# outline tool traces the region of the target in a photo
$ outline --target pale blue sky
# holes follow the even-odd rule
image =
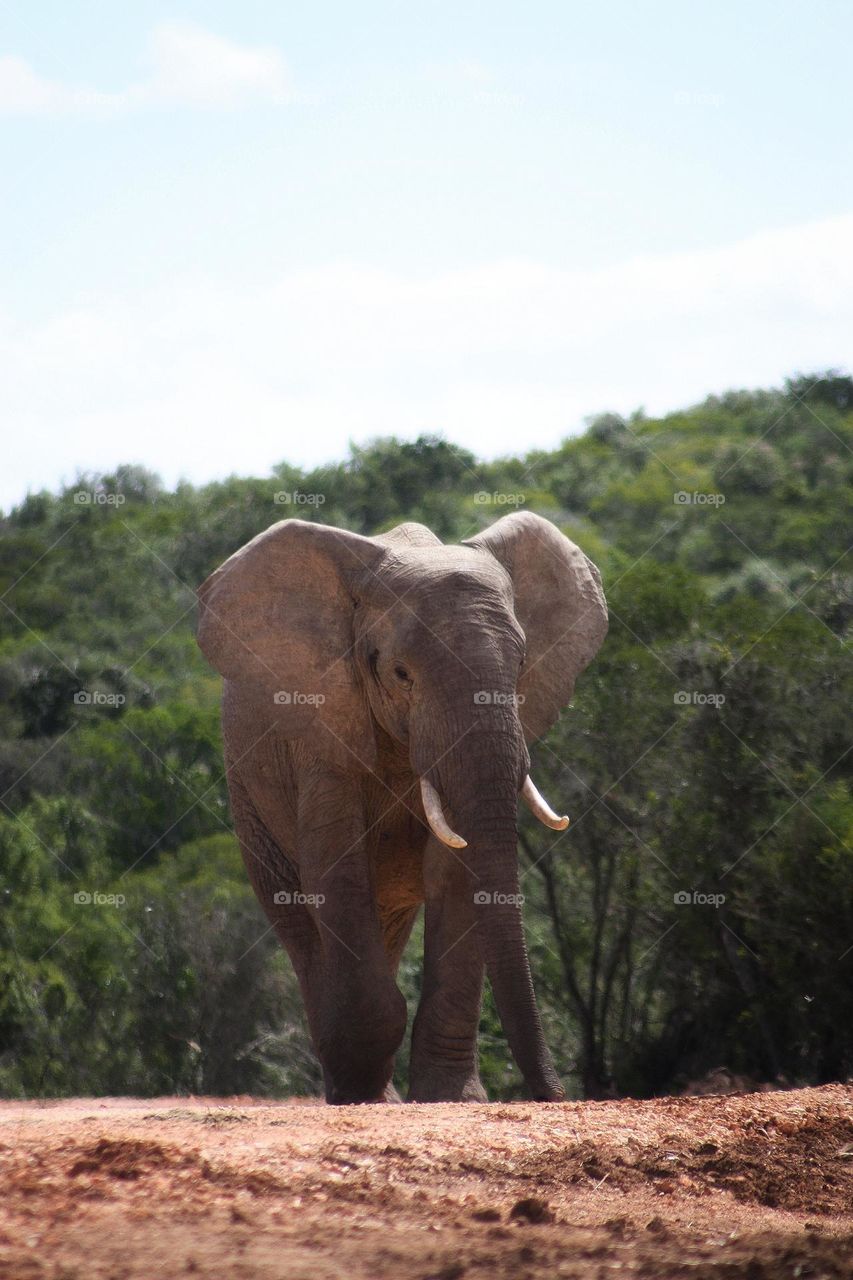
[[[853,169],[850,146],[853,9],[846,3],[428,3],[421,4],[101,3],[42,0],[0,8],[0,416],[13,448],[0,496],[5,507],[33,488],[72,480],[76,470],[138,460],[173,480],[265,471],[275,462],[322,463],[374,433],[440,431],[484,456],[556,443],[596,410],[670,409],[730,386],[777,382],[787,373],[849,362],[853,332]]]

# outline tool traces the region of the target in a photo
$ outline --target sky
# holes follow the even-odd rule
[[[138,462],[173,482],[267,473],[274,464],[322,465],[375,435],[439,433],[485,458],[555,445],[599,411],[664,413],[733,387],[779,385],[787,375],[850,365],[853,348],[853,166],[851,156],[853,7],[844,0],[775,0],[542,2],[296,3],[253,0],[116,5],[113,0],[8,0],[0,9],[0,418],[5,443],[0,506],[7,510],[28,492],[73,483],[77,474]]]

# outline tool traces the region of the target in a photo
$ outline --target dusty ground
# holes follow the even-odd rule
[[[0,1103],[0,1277],[19,1280],[181,1277],[419,1278],[644,1276],[698,1278],[853,1277],[853,1087],[831,1086],[783,1093],[583,1104],[333,1108],[301,1102],[266,1105],[247,1099],[78,1100],[47,1104]]]

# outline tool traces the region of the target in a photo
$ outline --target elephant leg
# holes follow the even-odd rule
[[[315,925],[307,908],[300,900],[301,887],[297,867],[283,852],[256,809],[241,779],[234,769],[227,775],[234,827],[249,880],[263,910],[288,954],[305,1000],[307,991],[308,976],[319,955],[319,941]]]
[[[421,904],[402,907],[390,912],[380,914],[385,948],[392,974],[396,975],[401,959],[408,941]]]
[[[478,1034],[484,971],[477,935],[470,877],[458,854],[430,838],[424,857],[425,909],[423,990],[412,1033],[409,1101],[422,1102],[453,1101],[488,1101],[479,1077],[478,1056]]]
[[[385,947],[392,973],[396,976],[400,961],[408,941],[421,904],[419,903],[413,906],[401,907],[389,912],[381,912],[381,922]],[[403,1100],[393,1083],[389,1082],[385,1092],[384,1101],[391,1103],[401,1103]]]
[[[308,973],[306,1005],[315,1048],[323,1066],[327,1101],[334,1103],[383,1101],[393,1072],[395,1054],[405,1033],[408,1009],[396,984],[385,946],[367,850],[362,796],[356,782],[332,773],[319,765],[299,777],[298,819],[301,884],[320,944]]]

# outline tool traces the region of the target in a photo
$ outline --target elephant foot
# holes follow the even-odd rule
[[[463,1074],[446,1070],[432,1068],[421,1073],[413,1079],[409,1090],[408,1101],[418,1103],[457,1102],[484,1103],[488,1102],[488,1097],[476,1069],[468,1070]]]
[[[364,1070],[332,1073],[328,1066],[324,1068],[326,1101],[331,1105],[351,1105],[385,1103],[402,1103],[402,1099],[390,1079],[394,1063],[390,1061],[377,1067],[375,1071]]]
[[[391,1084],[394,1068],[394,1058],[406,1028],[406,1004],[396,987],[392,985],[393,997],[384,1007],[380,1005],[378,995],[369,1015],[353,1001],[351,1020],[355,1022],[355,1032],[339,1004],[327,1012],[327,1028],[325,1036],[315,1046],[323,1068],[327,1102],[333,1105],[367,1104],[401,1100]]]
[[[526,1082],[531,1094],[532,1100],[539,1102],[561,1102],[565,1100],[565,1090],[550,1061],[541,1072],[533,1079],[527,1077]]]

